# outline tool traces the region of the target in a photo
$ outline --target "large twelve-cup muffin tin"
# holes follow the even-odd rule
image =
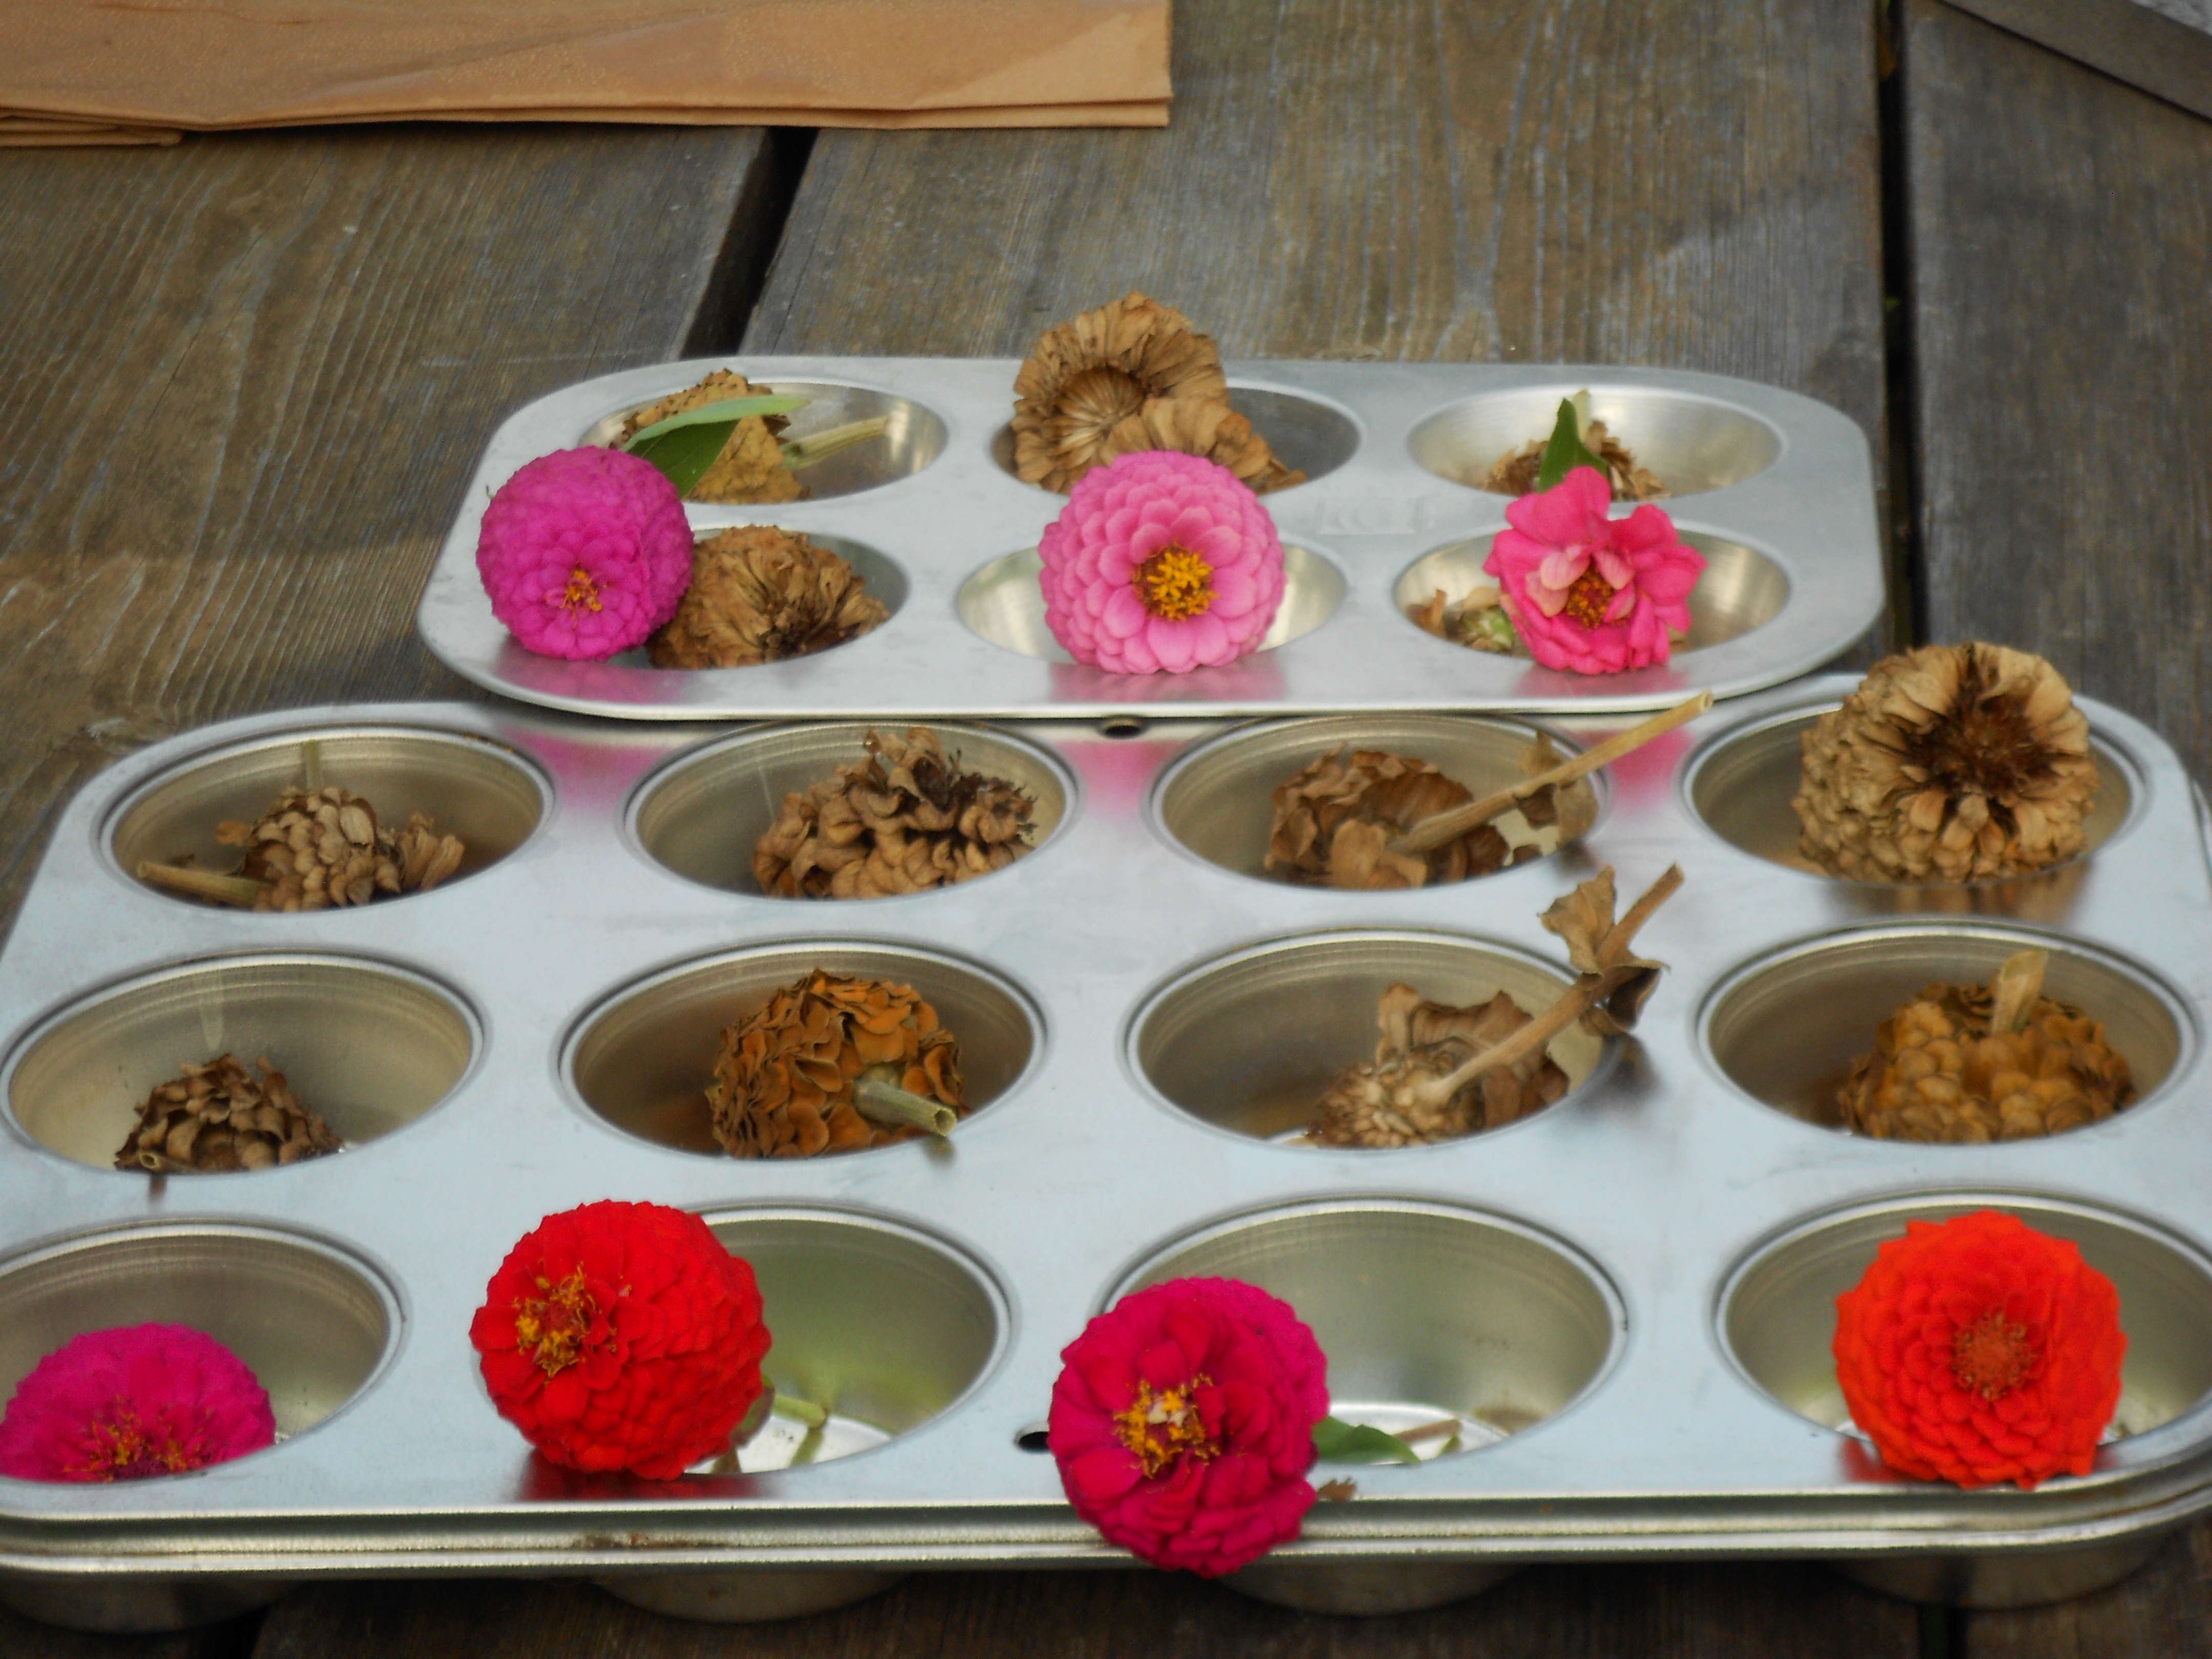
[[[1260,875],[1273,785],[1346,741],[1423,755],[1478,793],[1517,776],[1528,718],[1393,707],[1341,674],[1337,711],[1237,722],[1159,708],[935,726],[965,763],[1036,794],[1038,845],[1008,869],[952,889],[868,902],[773,900],[751,885],[750,849],[787,793],[826,777],[921,695],[879,679],[880,717],[711,727],[599,720],[501,704],[295,709],[179,736],[122,761],[66,807],[0,961],[0,1397],[71,1334],[155,1318],[193,1324],[236,1348],[269,1386],[283,1440],[267,1451],[176,1479],[87,1487],[0,1480],[0,1599],[67,1623],[148,1625],[208,1616],[318,1573],[582,1573],[671,1610],[754,1617],[830,1603],[911,1566],[1125,1562],[1069,1512],[1041,1432],[1060,1346],[1123,1290],[1184,1273],[1249,1278],[1293,1303],[1328,1352],[1335,1410],[1389,1428],[1459,1415],[1460,1448],[1413,1467],[1322,1468],[1357,1489],[1232,1583],[1301,1605],[1377,1609],[1465,1595],[1520,1560],[1579,1557],[1817,1554],[1905,1594],[1993,1601],[2062,1595],[2120,1574],[2212,1498],[2212,1145],[2202,1091],[2212,884],[2197,793],[2161,740],[2118,711],[2087,704],[2105,778],[2087,856],[2035,878],[1973,889],[1890,889],[1832,880],[1793,864],[1797,733],[1851,684],[1832,676],[1733,700],[1603,772],[1597,824],[1577,847],[1461,885],[1370,894],[1291,887]],[[537,1459],[490,1407],[466,1333],[493,1267],[544,1213],[611,1196],[697,1210],[761,1277],[777,1388],[832,1411],[817,1440],[780,1423],[728,1470],[663,1483],[568,1474]],[[2090,1477],[1973,1493],[1887,1476],[1844,1423],[1828,1352],[1835,1297],[1905,1220],[1987,1203],[2072,1239],[2118,1285],[2130,1345],[2118,1435]],[[1638,938],[1670,969],[1632,1039],[1557,1038],[1571,1093],[1512,1127],[1444,1145],[1381,1152],[1284,1145],[1329,1076],[1372,1052],[1376,995],[1401,978],[1435,1000],[1544,999],[1570,975],[1538,913],[1602,863],[1617,868],[1624,902],[1675,861],[1688,879]],[[2115,1120],[2051,1140],[1966,1148],[1870,1142],[1832,1127],[1834,1082],[1896,1004],[1931,978],[1973,978],[2026,943],[2051,950],[2050,990],[2104,1019],[2142,1091]],[[739,1162],[713,1146],[699,1096],[722,1025],[814,965],[911,981],[959,1035],[975,1111],[946,1140],[811,1160]],[[313,763],[393,819],[422,808],[471,846],[461,877],[433,892],[344,912],[258,915],[194,904],[135,881],[140,860],[226,857],[211,832],[301,780]],[[155,1176],[109,1168],[137,1103],[181,1064],[265,1052],[353,1145],[340,1155],[259,1173]],[[1566,747],[1629,722],[1554,710],[1543,718]],[[1763,539],[1802,593],[1816,536]],[[1339,551],[1348,581],[1389,573]]]

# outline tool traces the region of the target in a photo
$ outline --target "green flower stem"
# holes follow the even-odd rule
[[[877,1073],[896,1073],[896,1067],[870,1067],[855,1080],[854,1103],[856,1110],[863,1116],[884,1124],[915,1127],[941,1136],[949,1135],[957,1121],[957,1115],[951,1108],[906,1091]]]

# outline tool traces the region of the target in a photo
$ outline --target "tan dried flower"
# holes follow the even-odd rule
[[[684,498],[703,503],[777,503],[800,499],[806,492],[798,477],[784,465],[779,435],[788,423],[787,416],[750,416],[738,422],[720,454]],[[623,422],[617,441],[625,442],[646,427],[707,404],[762,395],[764,389],[750,385],[741,374],[717,368],[696,386],[670,395],[633,412]]]
[[[1875,1052],[1858,1058],[1838,1097],[1848,1127],[1872,1137],[1925,1142],[1979,1143],[2046,1136],[2108,1117],[2130,1103],[2136,1095],[2127,1060],[2110,1046],[2103,1025],[2077,1008],[2040,995],[2046,953],[2025,951],[2007,960],[1988,986],[1931,984],[1877,1030]]]
[[[1964,882],[2024,874],[2071,857],[2085,846],[2083,824],[2099,782],[2086,721],[2057,672],[2039,656],[1985,643],[1929,646],[1878,663],[1839,708],[1825,714],[1804,736],[1802,783],[1796,801],[1803,855],[1832,873],[1867,880]]]
[[[457,872],[466,853],[459,836],[439,834],[430,816],[413,811],[404,829],[396,831],[381,826],[369,801],[333,785],[314,789],[287,788],[253,824],[228,820],[217,826],[216,837],[222,843],[247,849],[237,877],[263,884],[251,902],[255,910],[297,912],[363,904],[379,896],[430,890]],[[142,866],[141,876],[191,891],[185,880],[195,873],[167,866]]]
[[[1513,654],[1519,640],[1496,585],[1478,585],[1456,604],[1449,601],[1443,589],[1435,589],[1427,601],[1405,607],[1408,619],[1431,635],[1471,648],[1498,654]]]
[[[1625,445],[1608,431],[1603,422],[1593,419],[1583,428],[1583,445],[1602,461],[1614,501],[1646,501],[1665,498],[1670,493],[1657,476],[1639,464]],[[1537,438],[1501,457],[1484,480],[1481,489],[1518,497],[1535,492],[1547,437]]]
[[[1259,493],[1304,481],[1304,474],[1283,467],[1246,420],[1230,407],[1227,386],[1214,341],[1194,331],[1182,313],[1135,292],[1046,331],[1018,374],[1013,429],[1017,474],[1024,480],[1064,494],[1090,470],[1121,454],[1162,448],[1197,454],[1222,464]]]
[[[922,1133],[904,1124],[870,1121],[855,1104],[856,1085],[872,1067],[890,1068],[896,1086],[964,1115],[966,1109],[956,1037],[939,1024],[935,1009],[909,986],[816,970],[775,994],[761,1009],[726,1030],[707,1097],[717,1139],[734,1156],[797,1158],[887,1145]]]
[[[842,556],[801,535],[769,526],[733,527],[694,544],[694,577],[674,617],[647,641],[647,650],[655,667],[681,669],[726,668],[774,661],[823,651],[867,633],[888,619],[889,611],[880,600],[865,592],[865,580]]]
[[[869,757],[799,793],[787,793],[778,818],[757,842],[752,868],[763,891],[781,897],[868,898],[925,890],[1002,869],[1030,848],[1035,799],[1012,783],[960,769],[957,756],[947,757],[936,732],[915,726],[902,738],[870,731],[864,742]]]
[[[268,1169],[337,1151],[343,1143],[322,1118],[296,1100],[283,1074],[273,1068],[265,1055],[256,1061],[261,1075],[258,1080],[234,1054],[226,1053],[200,1066],[185,1066],[180,1079],[157,1086],[138,1109],[138,1120],[116,1156],[115,1167],[167,1173]]]

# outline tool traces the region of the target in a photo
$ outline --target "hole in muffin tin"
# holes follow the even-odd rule
[[[1983,983],[2005,958],[2021,950],[2042,949],[2050,954],[2044,994],[2082,1009],[2104,1024],[2110,1043],[2128,1062],[2137,1093],[2118,1115],[2124,1121],[2186,1065],[2194,1050],[2194,1034],[2180,1002],[2145,970],[2085,944],[2040,933],[1934,925],[1902,925],[1802,944],[1755,960],[1731,975],[1712,994],[1700,1024],[1707,1052],[1731,1082],[1757,1100],[1810,1123],[1842,1129],[1836,1097],[1855,1058],[1875,1051],[1877,1028],[1933,982]]]
[[[1692,808],[1710,830],[1738,848],[1771,862],[1838,881],[1798,852],[1801,823],[1792,804],[1802,782],[1803,738],[1835,704],[1784,711],[1717,736],[1692,757],[1686,769],[1686,788]],[[2085,857],[2123,830],[2141,792],[2134,765],[2120,750],[2092,733],[2091,744],[2098,765],[2099,789],[2082,825],[2086,844],[2082,855],[2030,876],[1978,884],[1852,884],[1862,888],[1911,898],[1930,906],[1973,903],[1977,898],[2017,915],[2025,901],[2043,910],[2071,894]]]
[[[1014,1086],[1029,1066],[1038,1046],[1039,1023],[1024,997],[981,968],[932,951],[829,940],[747,949],[678,965],[617,993],[585,1016],[566,1050],[562,1072],[591,1111],[625,1133],[675,1150],[723,1157],[703,1095],[720,1051],[722,1030],[766,1003],[774,993],[817,969],[911,985],[936,1010],[941,1024],[957,1036],[969,1115],[980,1111]]]
[[[754,845],[775,821],[786,796],[834,777],[839,767],[856,765],[868,758],[863,742],[871,731],[902,738],[913,722],[896,720],[781,726],[740,733],[678,757],[648,780],[639,793],[632,819],[633,831],[648,855],[678,876],[718,889],[758,896],[762,890],[753,873]],[[1018,863],[1035,855],[1062,822],[1073,787],[1063,769],[1036,746],[986,727],[930,722],[946,752],[962,768],[1013,783],[1035,799],[1031,845]]]
[[[1717,401],[1689,394],[1646,388],[1592,385],[1590,413],[1677,497],[1720,489],[1751,477],[1771,465],[1781,454],[1781,437],[1762,418]],[[1418,465],[1444,479],[1480,489],[1498,460],[1529,441],[1547,440],[1555,426],[1559,402],[1584,387],[1565,385],[1487,394],[1451,404],[1422,419],[1408,435],[1408,453]]]
[[[1784,1407],[1826,1428],[1850,1431],[1850,1417],[1835,1376],[1832,1350],[1838,1296],[1858,1284],[1883,1243],[1903,1237],[1908,1219],[1935,1222],[1984,1208],[2009,1212],[2033,1229],[2076,1243],[2088,1265],[2114,1282],[2128,1342],[2114,1428],[2121,1437],[2142,1434],[2188,1411],[2212,1389],[2212,1264],[2196,1251],[2141,1223],[2077,1202],[2011,1194],[1922,1194],[1858,1206],[1811,1219],[1759,1249],[1730,1274],[1720,1298],[1722,1339],[1735,1363],[1753,1383]]]
[[[286,953],[201,961],[160,970],[94,993],[47,1019],[24,1040],[5,1066],[5,1097],[15,1120],[33,1139],[79,1163],[109,1170],[152,1089],[181,1076],[181,1067],[234,1052],[258,1076],[255,1062],[264,1054],[286,1078],[300,1103],[324,1117],[350,1148],[374,1140],[412,1121],[447,1097],[468,1072],[479,1044],[477,1022],[453,993],[422,976],[394,967],[343,957]]]
[[[1358,452],[1361,441],[1358,426],[1352,416],[1332,404],[1294,392],[1241,385],[1230,386],[1231,407],[1245,416],[1284,466],[1306,473],[1306,482],[1314,482],[1343,467]],[[994,462],[1007,474],[1017,477],[1014,432],[1010,423],[994,432],[990,450]]]
[[[195,1220],[132,1226],[70,1238],[0,1262],[0,1401],[6,1401],[42,1358],[81,1334],[152,1322],[185,1325],[222,1342],[250,1367],[268,1394],[279,1436],[297,1436],[332,1415],[368,1384],[393,1345],[400,1317],[397,1298],[373,1270],[336,1248],[302,1236],[242,1222]]]
[[[1220,1276],[1254,1284],[1290,1304],[1328,1356],[1332,1415],[1394,1432],[1456,1416],[1463,1424],[1458,1439],[1418,1443],[1425,1455],[1492,1443],[1558,1414],[1595,1384],[1614,1353],[1626,1321],[1619,1299],[1596,1269],[1558,1242],[1503,1218],[1418,1200],[1359,1197],[1297,1205],[1229,1219],[1169,1245],[1127,1275],[1108,1300],[1170,1279]]]
[[[1703,555],[1708,562],[1689,596],[1690,631],[1674,647],[1677,656],[1724,644],[1772,621],[1789,601],[1790,580],[1782,568],[1765,554],[1741,544],[1698,532],[1680,531],[1680,540]],[[1456,605],[1477,587],[1497,585],[1481,568],[1495,538],[1494,533],[1451,544],[1423,556],[1401,574],[1392,596],[1401,616],[1430,601],[1437,591],[1443,592],[1448,605]],[[1421,631],[1407,617],[1407,625]]]
[[[961,586],[955,602],[959,618],[973,633],[1003,648],[1053,662],[1071,663],[1075,659],[1059,644],[1048,626],[1040,577],[1043,566],[1038,550],[1030,548],[1001,556],[970,574]],[[1342,602],[1347,587],[1343,574],[1331,561],[1299,545],[1283,544],[1285,589],[1276,615],[1257,649],[1265,653],[1321,628]]]
[[[433,894],[504,859],[530,836],[543,816],[551,791],[534,766],[494,741],[462,733],[412,727],[329,726],[300,728],[251,738],[180,763],[140,787],[116,811],[106,841],[122,873],[133,877],[140,862],[173,862],[189,854],[192,868],[224,872],[237,869],[245,851],[216,840],[220,823],[257,821],[284,789],[304,784],[303,744],[317,744],[323,781],[367,799],[382,825],[400,829],[416,810],[431,815],[438,832],[459,835],[467,848],[459,871]],[[196,906],[204,902],[147,885],[162,897]]]
[[[1158,817],[1167,834],[1200,858],[1236,873],[1279,883],[1283,877],[1264,868],[1273,822],[1273,792],[1310,762],[1336,750],[1384,750],[1429,762],[1479,798],[1522,780],[1520,758],[1540,734],[1537,727],[1508,719],[1382,713],[1285,721],[1244,727],[1206,743],[1182,757],[1164,776],[1156,796]],[[1537,845],[1547,853],[1557,850],[1556,829],[1533,830],[1516,808],[1493,823],[1512,846]],[[1563,758],[1577,752],[1579,745],[1554,739]]]
[[[776,1414],[737,1455],[740,1471],[756,1473],[853,1455],[918,1428],[952,1407],[991,1369],[1002,1348],[1008,1319],[1005,1300],[984,1272],[943,1240],[887,1218],[850,1212],[795,1209],[712,1211],[703,1217],[725,1247],[750,1264],[763,1297],[763,1316],[775,1339],[761,1369],[780,1395],[822,1407],[830,1414],[817,1432],[790,1417]]]
[[[1324,1087],[1347,1066],[1374,1057],[1378,1000],[1391,984],[1403,981],[1429,1000],[1460,1006],[1481,1002],[1504,989],[1527,1012],[1540,1012],[1571,981],[1560,969],[1501,945],[1419,931],[1361,930],[1305,935],[1251,946],[1187,970],[1148,998],[1133,1022],[1128,1050],[1134,1067],[1175,1106],[1217,1127],[1258,1139],[1292,1136],[1310,1123]],[[1577,1023],[1552,1040],[1547,1051],[1571,1079],[1567,1098],[1589,1078],[1604,1054],[1604,1042]]]
[[[943,453],[948,432],[943,419],[926,405],[896,394],[858,386],[823,381],[779,379],[772,381],[751,381],[759,392],[801,396],[811,399],[807,406],[791,414],[782,436],[787,441],[862,420],[883,417],[889,422],[883,438],[853,446],[808,466],[799,473],[811,500],[823,500],[879,487],[923,471]],[[659,400],[645,398],[602,419],[582,435],[581,443],[605,447],[614,443],[629,414]],[[671,385],[669,393],[684,389]]]

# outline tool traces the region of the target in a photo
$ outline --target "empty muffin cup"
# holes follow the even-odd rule
[[[775,993],[817,969],[911,985],[957,1040],[968,1107],[972,1115],[1013,1088],[1036,1051],[1040,1021],[1025,996],[986,969],[944,954],[833,939],[737,951],[672,968],[617,992],[585,1017],[567,1046],[562,1066],[572,1089],[594,1114],[625,1133],[675,1150],[720,1156],[704,1092],[720,1052],[722,1031],[767,1003]]]
[[[123,873],[134,877],[142,864],[185,864],[201,872],[227,872],[237,869],[246,849],[220,842],[216,829],[226,821],[250,823],[259,818],[285,789],[306,787],[315,779],[368,799],[381,827],[398,830],[416,811],[430,816],[436,834],[458,836],[467,849],[451,883],[483,871],[517,848],[536,830],[550,797],[551,787],[536,765],[494,740],[471,734],[403,726],[349,726],[330,724],[257,736],[180,762],[134,791],[115,812],[105,839]],[[205,902],[150,885],[146,889],[184,903]]]
[[[2136,1095],[2119,1118],[2136,1110],[2192,1057],[2196,1036],[2181,1000],[2146,969],[2087,944],[2030,931],[1935,923],[1901,923],[1806,941],[1755,960],[1735,971],[1712,993],[1701,1018],[1701,1038],[1711,1060],[1734,1085],[1759,1101],[1811,1123],[1834,1129],[1844,1127],[1837,1097],[1856,1058],[1875,1052],[1877,1030],[1929,984],[1984,984],[2007,957],[2028,949],[2049,953],[2043,995],[2080,1008],[2104,1025],[2109,1045],[2127,1062]]]
[[[481,1042],[476,1018],[456,994],[427,977],[387,964],[341,957],[285,952],[212,959],[164,969],[94,993],[46,1019],[26,1037],[6,1062],[4,1091],[9,1111],[25,1133],[61,1155],[97,1168],[112,1168],[151,1091],[195,1066],[231,1052],[251,1068],[264,1055],[285,1076],[300,1103],[323,1118],[347,1146],[360,1146],[404,1126],[447,1098],[468,1072]]]
[[[1781,437],[1766,422],[1746,410],[1696,394],[1642,387],[1595,385],[1590,386],[1590,416],[1630,451],[1638,465],[1655,474],[1673,497],[1698,494],[1741,482],[1771,465],[1781,453]],[[1437,476],[1476,489],[1484,489],[1497,463],[1533,441],[1541,444],[1555,428],[1559,402],[1586,388],[1563,386],[1499,392],[1466,399],[1434,412],[1418,423],[1408,436],[1408,453],[1416,463]]]
[[[886,422],[883,434],[836,451],[799,471],[809,497],[818,500],[849,495],[887,484],[923,471],[943,453],[948,433],[943,419],[924,404],[894,393],[853,385],[822,381],[779,379],[772,382],[751,381],[756,395],[793,395],[808,398],[806,406],[791,413],[781,438],[787,443],[859,422],[879,418]],[[647,406],[658,398],[646,400],[602,419],[581,436],[583,444],[606,447],[615,442],[632,410]],[[669,393],[684,389],[671,385]]]
[[[753,863],[756,844],[778,818],[786,796],[833,779],[839,769],[866,761],[865,740],[872,731],[902,739],[913,722],[895,720],[784,726],[739,733],[678,757],[655,772],[639,789],[631,809],[630,827],[641,847],[661,866],[690,880],[729,891],[760,895]],[[988,727],[926,722],[939,739],[947,759],[961,769],[1012,783],[1033,799],[1029,858],[1048,840],[1066,814],[1074,787],[1066,770],[1042,748]]]
[[[1228,388],[1231,407],[1246,417],[1283,467],[1306,474],[1306,482],[1314,482],[1341,468],[1357,453],[1362,439],[1356,419],[1334,404],[1293,392],[1233,384]],[[997,430],[992,443],[992,457],[1006,472],[1017,476],[1015,438],[1010,424]]]
[[[1540,1013],[1573,982],[1564,969],[1503,945],[1421,931],[1367,929],[1310,934],[1253,945],[1189,969],[1147,998],[1132,1024],[1128,1042],[1131,1064],[1166,1100],[1204,1122],[1242,1135],[1273,1139],[1298,1136],[1313,1122],[1322,1091],[1346,1067],[1372,1059],[1377,1041],[1377,1008],[1383,992],[1401,981],[1429,1000],[1462,1006],[1486,1001],[1503,990],[1527,1013]],[[1605,1054],[1605,1042],[1577,1023],[1552,1039],[1547,1051],[1576,1089],[1588,1080]]]
[[[1282,721],[1244,726],[1201,744],[1178,759],[1163,776],[1153,801],[1158,821],[1170,837],[1208,862],[1239,874],[1279,881],[1285,876],[1266,869],[1277,789],[1311,761],[1336,750],[1382,750],[1429,762],[1477,799],[1522,781],[1522,758],[1541,734],[1537,727],[1510,718],[1381,713]],[[1531,827],[1517,808],[1492,823],[1511,847],[1533,846],[1547,854],[1559,848],[1557,826]],[[1577,744],[1557,742],[1562,760],[1577,752]]]

